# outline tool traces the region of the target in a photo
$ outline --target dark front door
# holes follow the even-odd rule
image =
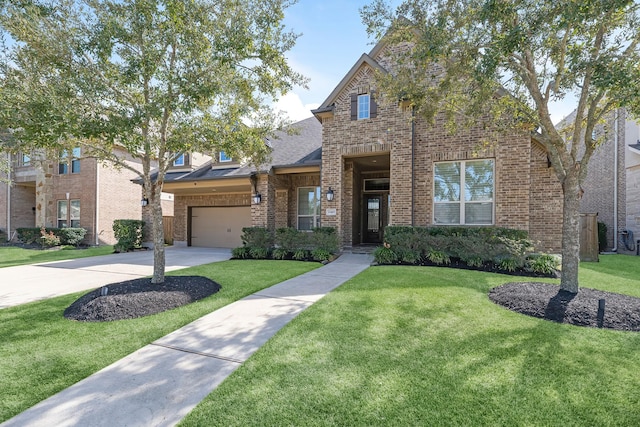
[[[363,221],[364,232],[363,233],[363,243],[380,243],[383,241],[384,223],[383,219],[386,218],[385,196],[378,194],[364,194],[363,212],[364,216]]]

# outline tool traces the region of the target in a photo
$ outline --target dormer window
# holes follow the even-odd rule
[[[232,158],[226,155],[227,154],[223,151],[220,151],[219,154],[219,162],[223,163],[226,162],[231,162],[232,160]]]
[[[377,118],[377,104],[375,101],[373,92],[369,93],[351,94],[351,120],[362,120]]]
[[[177,157],[175,158],[173,162],[173,166],[184,166],[185,164],[185,157],[184,152]]]

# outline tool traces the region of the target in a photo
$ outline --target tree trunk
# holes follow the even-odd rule
[[[563,213],[562,246],[562,268],[560,288],[565,291],[573,293],[578,293],[579,287],[578,278],[579,260],[580,232],[579,215],[580,189],[577,170],[573,170],[567,176],[563,184]]]
[[[161,200],[161,194],[162,188],[156,183],[154,183],[150,202],[152,211],[152,238],[154,250],[154,265],[152,281],[153,284],[160,284],[164,282],[165,268],[165,258],[164,235]]]

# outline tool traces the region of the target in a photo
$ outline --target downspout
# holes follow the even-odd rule
[[[614,165],[613,180],[614,184],[613,201],[613,213],[614,235],[613,237],[614,241],[614,245],[611,252],[617,252],[618,232],[618,142],[619,115],[619,111],[620,110],[616,109],[614,119]]]
[[[7,152],[7,158],[9,169],[7,172],[7,208],[6,206],[7,212],[7,241],[11,241],[11,195],[11,154]]]
[[[99,190],[99,180],[101,164],[96,160],[96,175],[95,206],[95,211],[94,218],[95,222],[94,225],[95,245],[99,247],[99,221],[100,203],[99,199],[100,195]]]
[[[411,132],[411,141],[412,145],[411,152],[412,159],[411,160],[411,226],[415,226],[415,108],[416,107],[412,106]]]

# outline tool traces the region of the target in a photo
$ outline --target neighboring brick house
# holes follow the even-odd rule
[[[91,245],[115,243],[112,226],[115,219],[141,219],[140,187],[131,181],[138,176],[127,168],[114,168],[111,164],[98,161],[94,158],[83,157],[80,148],[75,148],[72,152],[62,155],[61,161],[44,161],[41,168],[35,166],[35,161],[31,156],[24,154],[11,157],[12,169],[11,184],[0,184],[0,228],[9,230],[9,236],[13,236],[16,229],[22,227],[34,227],[38,224],[43,224],[48,227],[82,227],[88,231],[83,242]],[[134,159],[123,150],[118,155],[136,169],[142,170],[139,160]],[[165,214],[172,215],[172,195],[166,195],[163,207]],[[43,192],[43,204],[37,205],[37,192]]]
[[[580,209],[582,213],[598,213],[598,221],[607,224],[607,249],[622,252],[629,252],[619,241],[619,233],[630,230],[636,239],[640,239],[640,124],[633,120],[625,109],[619,109],[607,116],[606,123],[597,127],[595,134],[596,138],[604,135],[604,140],[594,153],[588,165],[588,172],[583,187],[584,192],[581,202]]]
[[[368,54],[363,54],[321,106],[313,111],[314,117],[295,124],[302,131],[296,135],[283,135],[272,143],[274,160],[258,170],[238,164],[224,164],[213,162],[189,174],[175,176],[165,180],[165,190],[175,195],[175,225],[174,241],[181,245],[239,247],[241,228],[248,225],[264,226],[272,229],[287,226],[308,230],[317,225],[337,227],[343,247],[381,243],[386,225],[480,225],[516,228],[528,231],[540,250],[558,252],[561,244],[562,204],[561,188],[542,147],[526,132],[518,131],[496,133],[494,129],[485,130],[479,126],[452,135],[446,131],[441,116],[432,127],[420,119],[411,120],[411,111],[398,104],[382,105],[376,103],[374,73],[391,69],[386,43],[381,42]],[[488,138],[491,143],[488,148],[479,149]],[[252,197],[258,194],[260,198],[252,203]]]

